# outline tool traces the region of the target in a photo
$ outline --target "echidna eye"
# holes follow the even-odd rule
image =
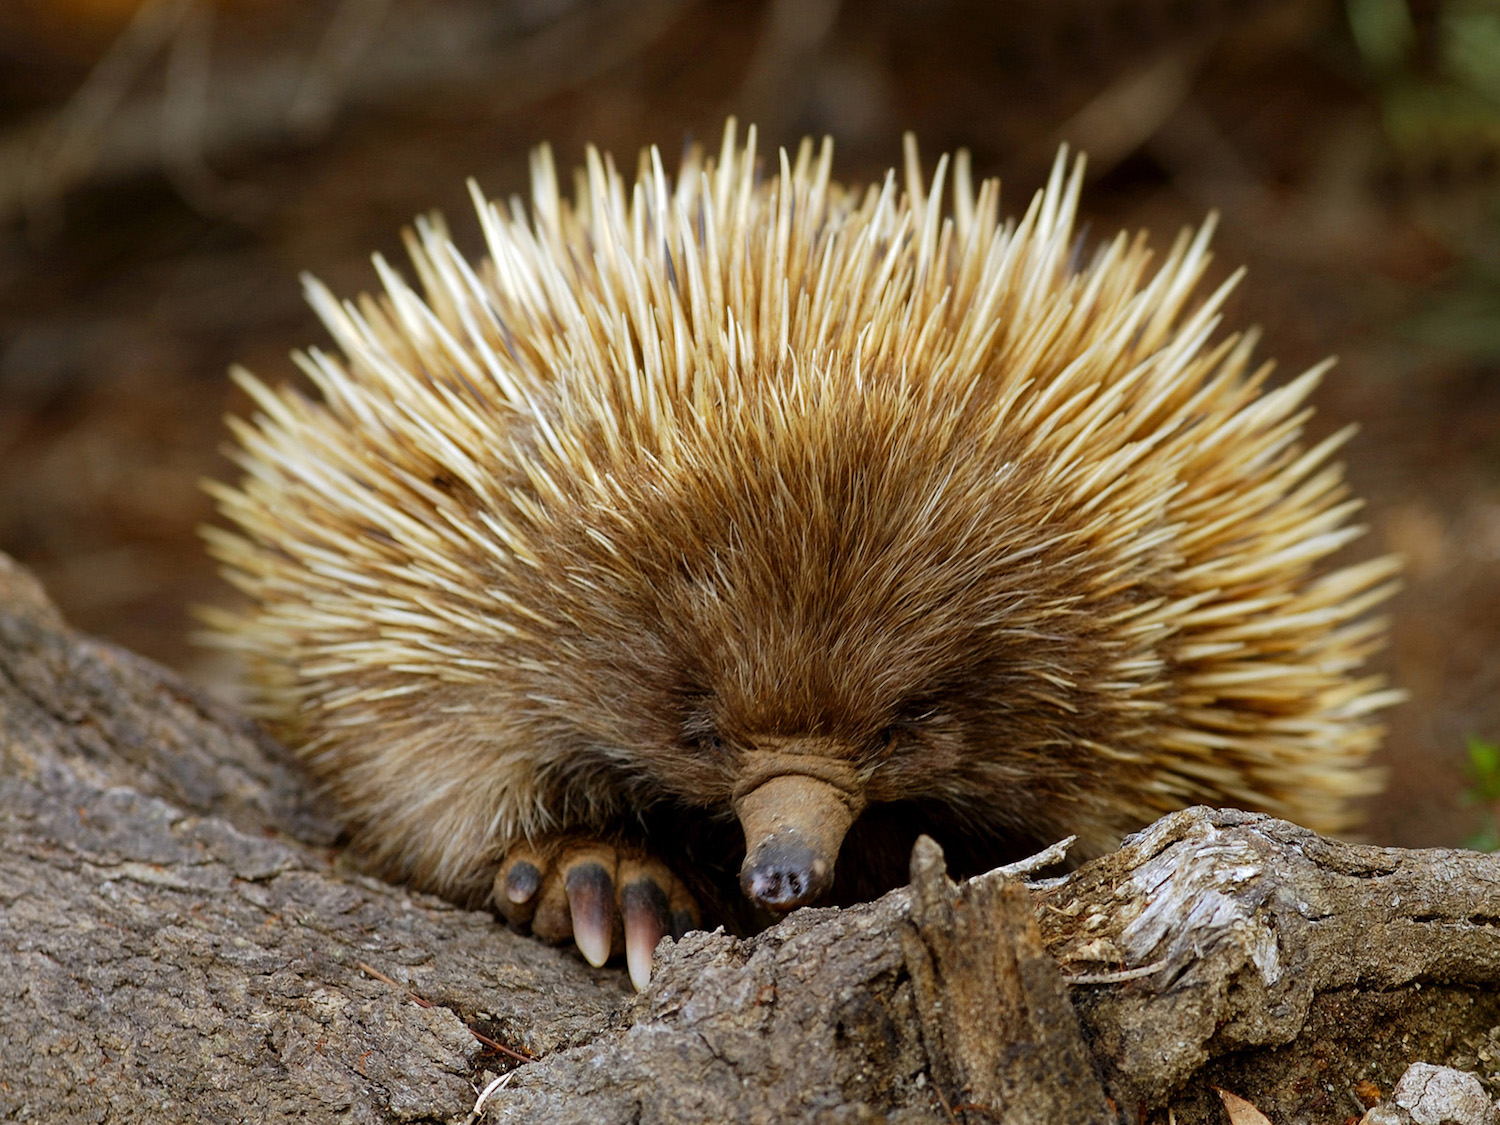
[[[899,725],[893,724],[881,730],[877,735],[875,741],[875,748],[878,753],[887,753],[893,750],[900,742],[902,735]]]
[[[709,733],[699,737],[699,747],[704,753],[719,756],[723,755],[725,751],[725,746],[721,737],[716,733]]]

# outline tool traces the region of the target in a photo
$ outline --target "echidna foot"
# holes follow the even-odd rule
[[[649,980],[654,948],[663,935],[678,937],[699,923],[698,905],[682,883],[663,862],[638,850],[588,837],[567,837],[532,845],[521,842],[505,856],[495,877],[493,899],[496,909],[508,921],[551,943],[563,943],[571,937],[588,962],[600,967],[613,955],[624,953],[633,985],[640,991]]]

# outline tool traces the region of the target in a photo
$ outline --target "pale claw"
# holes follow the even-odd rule
[[[648,876],[643,876],[623,886],[620,899],[624,923],[627,964],[632,981],[638,991],[645,988],[650,979],[654,951],[661,938],[672,933],[668,897],[666,891]]]
[[[567,872],[564,882],[569,908],[573,936],[580,951],[593,967],[602,967],[610,958],[614,932],[618,917],[615,900],[615,886],[610,874],[601,863],[588,862],[574,866]]]

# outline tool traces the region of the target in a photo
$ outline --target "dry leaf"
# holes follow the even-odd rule
[[[1269,1119],[1247,1100],[1220,1088],[1214,1087],[1221,1099],[1232,1125],[1272,1125]]]

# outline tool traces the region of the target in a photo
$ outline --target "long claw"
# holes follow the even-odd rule
[[[626,947],[626,958],[631,980],[638,992],[644,990],[650,980],[654,949],[661,938],[672,932],[667,893],[650,877],[641,877],[622,888],[621,897]]]
[[[566,876],[565,887],[571,915],[574,940],[587,961],[595,967],[602,967],[609,959],[615,923],[614,889],[612,879],[604,867],[595,861],[575,866]]]

